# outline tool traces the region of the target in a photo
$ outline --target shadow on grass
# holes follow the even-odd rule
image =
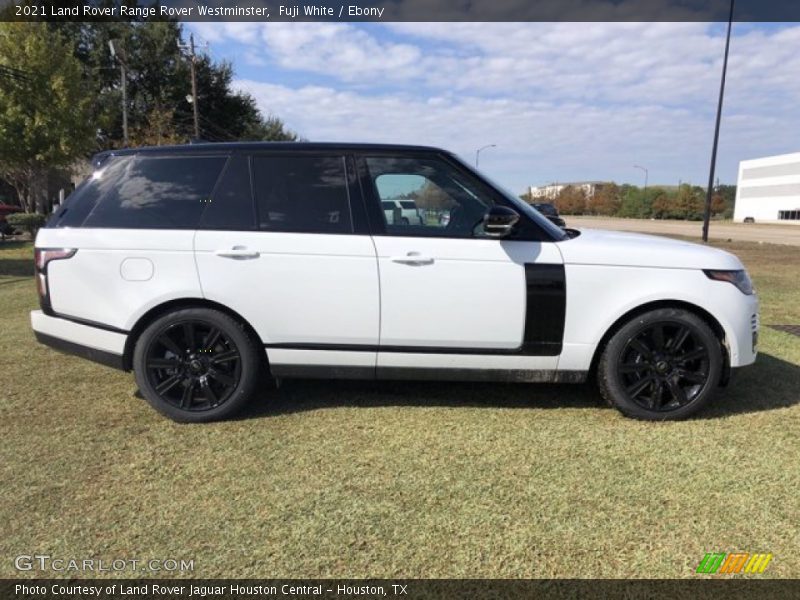
[[[34,265],[33,258],[27,259],[3,259],[1,254],[0,256],[0,276],[27,277],[32,277],[34,273]]]
[[[577,385],[425,381],[366,381],[344,380],[284,380],[278,390],[270,389],[258,396],[240,416],[245,419],[307,411],[321,408],[344,407],[378,407],[389,406],[507,408],[597,408],[600,402],[598,393],[589,385]]]
[[[0,241],[0,251],[7,249],[15,249],[23,247],[32,243],[28,240],[22,239],[13,239],[7,236],[4,241]]]
[[[561,409],[566,408],[595,409],[605,406],[591,379],[587,384],[542,384],[409,381],[299,380],[284,380],[279,390],[275,390],[270,383],[240,415],[237,419],[252,419],[336,407],[461,407],[517,409]],[[754,413],[789,407],[800,403],[800,367],[770,355],[761,354],[755,365],[736,374],[727,388],[719,390],[708,405],[694,418],[703,419],[717,419],[739,414]]]
[[[761,353],[754,365],[734,371],[734,376],[726,389],[720,391],[707,408],[696,416],[701,419],[710,419],[748,413],[754,413],[790,407],[800,403],[800,366],[770,355]]]

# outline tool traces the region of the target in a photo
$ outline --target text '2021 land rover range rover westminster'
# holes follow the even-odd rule
[[[651,236],[588,230],[563,230],[447,152],[435,148],[363,144],[241,143],[122,150],[96,158],[95,171],[60,207],[36,238],[36,279],[42,308],[30,316],[38,340],[48,345],[133,372],[142,394],[157,410],[178,421],[210,421],[231,415],[253,395],[263,368],[273,377],[487,380],[530,382],[580,382],[595,376],[602,396],[627,416],[655,420],[684,418],[699,409],[735,368],[755,361],[758,324],[757,300],[744,267],[735,256],[713,248]],[[425,219],[389,219],[384,206],[412,200]]]

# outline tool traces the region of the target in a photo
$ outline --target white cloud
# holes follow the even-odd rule
[[[246,63],[254,65],[264,61],[294,75],[324,76],[325,85],[284,85],[259,82],[256,77],[236,83],[256,96],[262,108],[279,115],[310,139],[427,143],[447,147],[469,157],[482,144],[497,143],[498,148],[482,155],[482,164],[516,187],[563,177],[633,179],[632,163],[646,164],[651,170],[651,181],[668,183],[679,178],[701,183],[707,169],[724,41],[720,28],[704,23],[401,23],[360,27],[352,24],[288,23],[227,23],[204,35],[209,40],[235,40]],[[776,30],[744,29],[733,38],[718,170],[723,180],[733,180],[739,159],[797,149],[794,124],[800,111],[800,26]]]

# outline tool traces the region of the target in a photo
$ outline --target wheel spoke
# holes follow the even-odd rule
[[[652,352],[641,340],[637,339],[632,339],[629,344],[632,348],[639,352],[645,359],[650,359],[652,356]]]
[[[203,342],[203,350],[209,351],[213,348],[219,338],[221,334],[220,330],[214,326],[208,333]]]
[[[649,369],[651,367],[645,363],[634,362],[621,364],[618,371],[621,373],[634,373]]]
[[[637,396],[643,391],[654,381],[654,377],[650,375],[639,380],[630,386],[626,388],[626,392],[633,398]]]
[[[707,350],[701,346],[687,353],[682,355],[675,358],[676,362],[680,364],[701,358],[704,358],[707,354]]]
[[[196,351],[195,328],[194,323],[187,322],[183,324],[184,339],[188,350],[192,352]]]
[[[650,400],[650,407],[654,409],[660,409],[663,403],[664,381],[654,381],[652,386],[652,394]]]
[[[707,373],[688,371],[685,369],[681,369],[677,371],[679,377],[688,381],[692,383],[699,384],[705,383],[707,379]]]
[[[231,377],[214,369],[210,369],[207,376],[229,387],[233,387],[235,384],[235,380]]]
[[[679,406],[685,404],[688,400],[684,390],[679,384],[678,377],[669,377],[667,380],[667,385],[669,389],[670,393],[674,400],[678,402]]]
[[[218,397],[214,392],[207,379],[202,379],[200,385],[203,392],[205,396],[209,403],[214,404],[218,403]]]
[[[180,364],[179,359],[175,358],[151,358],[147,360],[146,367],[149,369],[166,369],[177,368]]]
[[[158,338],[158,342],[173,353],[178,356],[183,355],[183,351],[169,336],[167,332],[165,332]]]
[[[187,387],[186,385],[182,394],[180,405],[181,408],[188,408],[191,406],[194,394],[195,382],[194,380],[189,380]]]
[[[174,374],[160,383],[156,388],[156,392],[160,395],[163,395],[183,380],[183,374]]]
[[[688,337],[690,333],[689,329],[685,327],[681,326],[678,330],[675,335],[668,344],[668,348],[673,352],[677,351],[685,342]]]
[[[663,325],[659,324],[653,327],[653,337],[654,345],[657,350],[663,350],[665,347],[664,329]]]
[[[211,364],[218,364],[231,361],[232,360],[236,360],[240,357],[236,350],[229,350],[212,356],[211,360]]]

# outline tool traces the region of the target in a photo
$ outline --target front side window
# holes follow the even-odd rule
[[[253,172],[260,230],[264,231],[310,233],[353,233],[353,226],[346,177],[344,156],[309,156],[305,155],[283,156],[253,156]]]
[[[465,175],[444,161],[433,158],[408,158],[375,156],[365,158],[370,178],[381,204],[387,235],[462,237],[481,237],[483,216],[494,201],[486,191]]]
[[[222,156],[153,156],[139,155],[127,163],[122,174],[100,199],[83,223],[83,227],[118,228],[183,229],[195,228],[204,209],[210,201],[213,188],[227,159]],[[102,168],[93,176],[102,180],[108,173]]]

